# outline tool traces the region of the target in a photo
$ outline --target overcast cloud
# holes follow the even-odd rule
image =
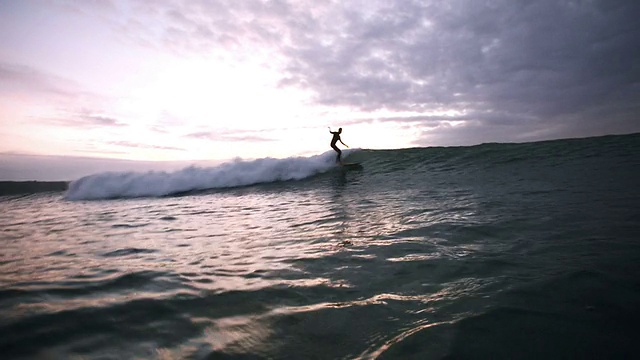
[[[130,31],[129,35],[144,43],[169,47],[177,51],[196,51],[202,48],[222,47],[249,55],[254,47],[266,45],[277,63],[282,66],[282,86],[298,86],[313,91],[317,103],[330,106],[346,106],[365,111],[379,110],[425,112],[436,110],[456,110],[467,123],[456,131],[464,144],[464,137],[478,136],[480,127],[489,139],[492,133],[510,135],[509,140],[591,135],[639,131],[638,113],[640,101],[640,22],[635,18],[640,12],[640,2],[619,0],[581,1],[542,0],[538,1],[493,0],[415,1],[349,1],[345,2],[309,1],[203,1],[173,2],[133,1],[131,17],[122,25],[122,29],[132,29],[136,18],[155,24],[144,31]],[[425,135],[434,128],[431,120],[425,119]]]

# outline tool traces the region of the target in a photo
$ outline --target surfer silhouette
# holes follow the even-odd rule
[[[330,146],[337,152],[336,162],[338,163],[342,163],[341,160],[341,153],[342,151],[335,145],[338,141],[348,148],[349,146],[347,145],[341,140],[340,135],[342,131],[342,128],[339,128],[337,132],[332,132],[330,128],[329,129],[330,132],[333,136]]]

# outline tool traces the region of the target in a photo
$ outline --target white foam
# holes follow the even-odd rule
[[[72,182],[64,198],[70,200],[86,200],[137,197],[155,197],[196,190],[235,187],[271,182],[303,179],[326,171],[335,166],[335,154],[332,150],[319,155],[308,157],[294,157],[282,159],[266,158],[248,161],[239,159],[213,167],[201,167],[191,166],[175,172],[152,171],[144,173],[134,172],[110,172],[100,173],[84,177]]]

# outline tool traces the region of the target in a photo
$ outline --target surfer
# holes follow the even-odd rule
[[[337,163],[341,163],[341,150],[335,144],[339,141],[345,146],[348,148],[349,146],[347,145],[341,140],[340,135],[342,131],[342,127],[336,132],[332,132],[330,128],[329,126],[330,133],[334,135],[331,141],[331,146],[337,153],[336,161]]]

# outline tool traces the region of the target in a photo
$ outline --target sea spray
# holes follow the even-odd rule
[[[175,172],[153,171],[143,173],[137,172],[110,172],[100,173],[84,177],[72,182],[65,195],[65,199],[72,200],[88,200],[137,197],[155,197],[200,190],[236,187],[279,181],[300,180],[326,171],[335,166],[333,152],[329,151],[322,154],[309,157],[291,157],[282,159],[268,158],[249,160],[238,159],[213,167],[201,167],[191,166]]]

